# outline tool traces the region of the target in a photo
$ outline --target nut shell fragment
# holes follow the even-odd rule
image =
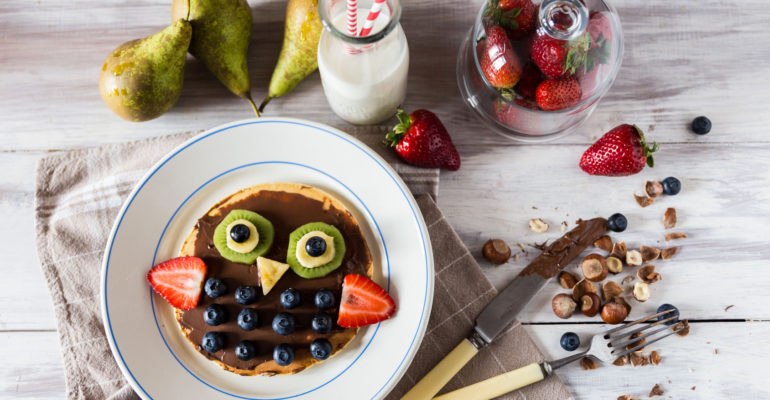
[[[584,276],[587,279],[594,282],[599,282],[606,278],[608,274],[608,269],[605,258],[598,254],[590,254],[583,259],[581,263],[581,268]]]
[[[657,396],[661,396],[665,393],[664,392],[660,386],[659,384],[655,384],[651,390],[648,396],[649,397]]]
[[[650,284],[657,282],[661,277],[660,273],[655,272],[655,265],[649,264],[644,266],[637,271],[637,278],[645,283]]]
[[[685,319],[672,326],[671,330],[676,331],[681,328],[683,329],[675,334],[679,335],[677,336],[683,337],[687,336],[689,334],[690,328],[688,320]]]
[[[680,249],[679,245],[674,247],[666,248],[661,251],[661,257],[663,260],[667,260],[672,258],[678,251]]]
[[[630,266],[637,266],[642,264],[642,256],[640,252],[636,250],[631,250],[626,253],[626,264]]]
[[[628,356],[626,355],[624,356],[618,357],[613,363],[613,365],[618,366],[625,366],[628,362]]]
[[[638,205],[644,208],[654,203],[654,199],[646,196],[641,196],[634,194],[634,197]]]
[[[609,271],[615,274],[622,272],[623,268],[623,263],[621,260],[616,257],[611,256],[606,259],[606,261],[607,267]]]
[[[622,395],[617,398],[617,400],[637,400],[631,395],[625,394],[627,395]]]
[[[655,260],[661,255],[661,250],[653,247],[641,246],[639,250],[641,254],[643,262],[650,262]]]
[[[577,278],[572,274],[571,273],[563,270],[559,276],[559,281],[562,288],[567,289],[573,289],[577,282]]]
[[[630,350],[637,346],[642,345],[646,343],[646,338],[641,339],[633,342],[626,346],[626,350]],[[643,336],[643,332],[638,332],[631,335],[632,336],[628,339],[634,339]],[[637,354],[643,355],[644,346],[642,348],[635,350],[634,353],[639,353]]]
[[[626,242],[618,242],[613,245],[613,249],[609,255],[617,258],[621,260],[625,260],[626,259],[627,247],[625,243]]]
[[[624,285],[626,285],[633,281],[634,279],[634,277],[629,275],[630,276],[626,276],[621,283]]]
[[[650,354],[650,361],[652,364],[656,366],[659,365],[662,359],[662,358],[658,352],[656,351],[652,351]]]
[[[680,239],[688,238],[688,234],[681,232],[673,232],[665,235],[665,240],[668,241]]]
[[[557,294],[552,300],[552,308],[556,316],[563,319],[568,319],[573,315],[576,308],[577,304],[569,295],[565,294]]]
[[[675,227],[677,222],[677,216],[676,209],[674,208],[667,208],[664,213],[663,220],[663,225],[665,229],[670,229]]]
[[[648,197],[654,199],[660,196],[663,192],[663,187],[661,183],[656,181],[646,181],[645,186],[645,192]]]
[[[636,282],[633,287],[633,296],[637,301],[644,302],[648,300],[650,296],[649,284],[642,282]]]
[[[534,232],[539,233],[544,233],[548,231],[549,227],[549,225],[544,221],[540,218],[534,219],[534,218],[529,221],[529,229]]]
[[[645,359],[640,352],[632,352],[629,357],[631,365],[634,367],[644,365],[644,359]]]
[[[581,366],[583,370],[592,370],[597,369],[599,368],[597,363],[590,357],[585,357],[581,359]]]
[[[592,317],[596,316],[599,312],[601,308],[601,300],[596,293],[586,293],[581,299],[581,311],[584,315],[588,317]]]
[[[606,281],[602,286],[603,295],[605,300],[609,301],[615,297],[621,295],[624,291],[624,289],[614,281]]]
[[[590,293],[597,293],[597,290],[594,284],[586,279],[582,279],[577,282],[573,288],[572,292],[572,296],[575,301],[580,301],[585,294]]]
[[[484,258],[493,263],[498,264],[502,264],[508,261],[511,255],[511,250],[509,246],[503,240],[499,239],[489,239],[484,245],[482,249],[482,254]]]
[[[601,237],[594,242],[594,246],[600,249],[609,253],[612,249],[613,248],[613,244],[612,239],[608,236],[606,235]]]

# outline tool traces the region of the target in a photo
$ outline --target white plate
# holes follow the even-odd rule
[[[298,119],[264,118],[231,123],[199,135],[174,150],[153,167],[137,185],[120,212],[107,244],[102,269],[102,308],[104,324],[112,351],[123,373],[138,394],[144,398],[233,399],[375,399],[384,397],[398,381],[412,360],[426,330],[433,297],[433,258],[426,227],[414,199],[400,178],[384,160],[359,141],[333,128]],[[219,200],[244,187],[271,182],[290,182],[308,184],[329,192],[343,202],[359,221],[374,261],[374,280],[387,289],[396,302],[399,309],[392,319],[361,329],[353,341],[334,357],[295,375],[268,377],[244,377],[225,371],[196,352],[182,336],[173,317],[173,309],[149,288],[145,275],[151,266],[176,256],[185,238],[197,219]]]

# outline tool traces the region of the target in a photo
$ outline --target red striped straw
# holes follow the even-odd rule
[[[366,19],[363,27],[358,36],[366,36],[370,34],[373,28],[374,22],[378,17],[383,6],[386,0],[375,0]]]
[[[348,35],[352,36],[356,36],[358,29],[357,15],[358,11],[358,0],[347,0],[347,21]],[[355,49],[349,45],[345,45],[345,52],[348,54],[352,54],[356,53]]]

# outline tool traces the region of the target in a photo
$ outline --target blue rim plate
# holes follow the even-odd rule
[[[101,295],[103,322],[111,350],[125,377],[140,396],[147,399],[188,398],[226,399],[309,399],[332,398],[375,399],[383,398],[400,379],[415,355],[427,327],[433,296],[433,257],[426,226],[414,199],[396,172],[378,155],[359,141],[336,129],[304,120],[285,118],[263,118],[235,122],[221,126],[192,138],[165,156],[139,181],[120,211],[106,245],[101,278]],[[390,320],[361,329],[352,342],[334,357],[295,375],[268,377],[244,377],[225,371],[196,352],[179,331],[172,308],[149,288],[145,275],[151,266],[176,256],[197,219],[219,200],[244,187],[271,182],[288,182],[308,184],[330,193],[344,204],[358,219],[374,261],[374,279],[394,297],[399,310]]]

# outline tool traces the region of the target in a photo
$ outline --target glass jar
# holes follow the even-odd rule
[[[457,63],[457,80],[463,99],[479,118],[496,132],[520,142],[540,142],[559,138],[575,131],[576,127],[590,116],[600,99],[613,83],[621,64],[623,53],[623,40],[618,15],[612,6],[604,0],[544,0],[537,6],[526,1],[527,6],[511,10],[500,9],[509,1],[486,0],[466,40],[462,43]],[[496,30],[495,26],[502,27],[509,41],[504,47],[491,47],[488,34]],[[512,81],[501,80],[495,73],[505,69],[505,59],[515,59],[510,70],[520,77],[512,87],[508,87]],[[555,87],[567,87],[561,92],[569,92],[569,101],[554,102],[548,95],[556,92]]]
[[[365,36],[354,35],[348,31],[347,11],[348,3],[344,0],[319,0],[319,14],[324,27],[319,43],[318,52],[318,64],[325,95],[332,109],[339,117],[353,124],[365,125],[379,123],[395,115],[397,107],[405,100],[409,60],[409,52],[406,37],[399,23],[401,8],[399,0],[385,0],[369,34]],[[358,5],[357,24],[356,32],[361,32],[374,1],[364,0]]]

